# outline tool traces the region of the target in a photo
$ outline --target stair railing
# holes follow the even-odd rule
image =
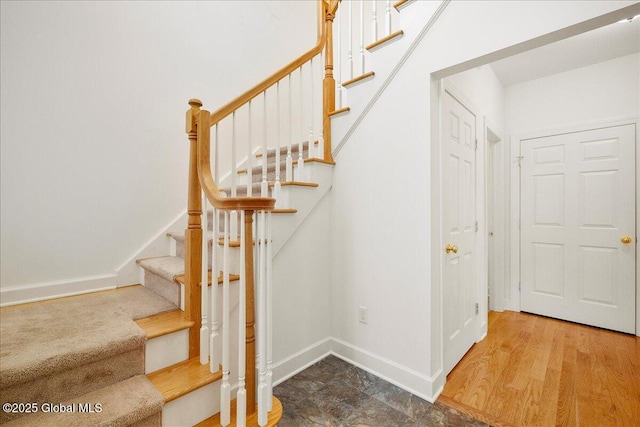
[[[334,40],[334,48],[336,52],[336,68],[334,72],[336,76],[336,97],[337,109],[340,110],[347,104],[345,88],[374,75],[371,71],[372,65],[368,57],[368,53],[373,51],[387,42],[402,35],[402,31],[396,28],[398,20],[397,14],[399,10],[412,0],[389,1],[385,0],[346,0],[344,4],[336,18],[336,26],[337,36]]]
[[[231,421],[232,362],[231,357],[231,282],[234,278],[231,257],[232,247],[239,246],[238,289],[238,326],[238,347],[236,425],[244,425],[250,415],[257,411],[258,425],[266,426],[272,401],[271,292],[272,251],[270,226],[272,210],[289,207],[285,185],[309,180],[305,162],[319,162],[332,163],[329,115],[335,108],[335,82],[333,78],[333,57],[332,22],[339,0],[319,0],[318,5],[318,40],[313,48],[257,85],[213,113],[201,108],[202,101],[191,99],[186,119],[186,129],[190,143],[188,210],[188,227],[185,233],[185,315],[196,324],[189,330],[190,357],[199,357],[202,364],[209,363],[212,373],[222,369],[220,423],[227,426]],[[221,314],[218,309],[218,281],[222,282]],[[286,159],[284,169],[280,166],[281,156]],[[324,65],[324,80],[315,79],[321,76]],[[213,243],[209,246],[209,229]],[[209,216],[209,203],[214,215]],[[211,292],[206,284],[211,280]],[[221,171],[229,172],[221,177]]]

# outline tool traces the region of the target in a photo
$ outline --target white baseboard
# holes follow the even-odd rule
[[[432,403],[437,399],[444,386],[444,376],[440,369],[434,377],[429,377],[395,362],[352,345],[336,338],[327,338],[311,345],[275,364],[273,370],[274,386],[293,376],[327,356],[332,354],[403,389],[415,395]]]
[[[435,377],[430,377],[378,355],[352,345],[336,338],[332,338],[332,353],[338,357],[395,385],[415,395],[432,403],[436,400],[444,385],[444,380],[440,370],[437,372]]]
[[[39,301],[56,298],[71,296],[112,289],[116,288],[116,274],[108,274],[104,275],[90,276],[58,281],[46,282],[35,284],[4,287],[0,289],[0,307]]]
[[[187,226],[187,214],[185,210],[177,216],[146,242],[116,269],[117,281],[118,285],[124,285],[138,283],[140,268],[136,261],[137,259],[169,255],[171,250],[171,242],[173,239],[167,236],[167,231],[179,231],[184,230]]]
[[[39,301],[107,290],[140,283],[140,267],[136,264],[136,259],[158,256],[164,256],[169,254],[170,246],[170,238],[166,236],[168,230],[180,230],[186,228],[186,212],[185,210],[160,230],[124,262],[112,273],[90,276],[72,278],[63,280],[4,287],[0,288],[0,307]]]
[[[272,369],[273,373],[273,384],[274,386],[282,382],[298,373],[322,359],[331,354],[331,339],[327,338],[313,344],[286,358],[275,363]]]

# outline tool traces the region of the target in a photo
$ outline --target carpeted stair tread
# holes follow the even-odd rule
[[[0,333],[2,365],[0,369],[0,388],[6,387],[105,358],[143,346],[146,341],[146,335],[132,320],[175,309],[174,305],[142,286],[134,286],[111,292],[91,294],[77,298],[31,305],[7,307],[0,311]]]
[[[8,427],[57,426],[73,427],[96,426],[115,427],[137,425],[153,425],[160,426],[163,401],[162,395],[144,375],[139,375],[134,377],[66,401],[62,402],[65,408],[72,408],[73,412],[58,413],[44,412],[41,407],[37,413],[24,416],[4,424]],[[87,410],[87,404],[92,404],[93,412],[81,412],[80,404]],[[100,404],[100,412],[97,412],[96,404]]]
[[[229,276],[229,281],[232,282],[238,281],[241,277],[237,274],[230,273]],[[184,275],[176,277],[177,282],[182,284],[186,284],[186,277],[187,276]],[[217,282],[218,285],[222,285],[224,281],[223,275],[221,271],[218,277]],[[212,286],[212,273],[211,269],[209,269],[208,274],[208,286]]]
[[[291,144],[291,153],[293,159],[298,159],[299,143]],[[284,145],[280,147],[280,158],[283,163],[286,158],[288,149],[288,145]],[[267,158],[272,160],[270,161],[275,161],[276,148],[272,148],[267,150]],[[303,145],[303,158],[308,158],[308,141],[304,141],[302,145]],[[256,153],[256,157],[259,161],[263,155],[263,151],[259,151],[261,152]],[[314,140],[314,146],[317,146],[318,142]]]
[[[185,272],[184,258],[175,256],[167,256],[163,257],[159,257],[144,259],[139,261],[140,266],[174,283],[176,277],[184,274]]]
[[[147,336],[132,320],[176,309],[174,305],[143,286],[133,286],[116,290],[3,308],[0,312],[0,334],[2,363],[0,367],[0,403],[13,402],[59,403],[112,385],[144,373],[144,349]],[[1,412],[0,424],[19,418],[22,414]]]

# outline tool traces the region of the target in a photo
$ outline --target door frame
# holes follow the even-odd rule
[[[539,130],[518,134],[511,135],[508,156],[510,167],[510,176],[508,181],[509,189],[509,233],[507,250],[510,254],[508,283],[504,290],[504,305],[507,310],[520,311],[520,307],[521,253],[519,224],[520,220],[520,196],[521,192],[520,171],[518,164],[521,142],[525,140],[567,133],[586,131],[595,129],[625,125],[635,125],[636,160],[635,165],[636,192],[635,201],[636,208],[635,212],[636,238],[640,235],[640,148],[638,144],[640,140],[640,116],[631,116],[559,127]],[[640,336],[640,253],[638,243],[636,239],[636,273],[635,279],[636,285],[636,336]]]
[[[504,298],[498,296],[504,295],[504,290],[508,275],[507,253],[508,223],[509,206],[508,199],[508,186],[506,179],[508,172],[505,164],[507,144],[502,131],[485,115],[484,120],[483,136],[485,140],[486,158],[486,188],[487,248],[487,256],[488,274],[493,271],[494,281],[488,280],[488,288],[491,301],[488,305],[488,310],[505,311]],[[489,245],[493,241],[493,246],[495,253],[491,253]],[[489,237],[490,232],[495,234]]]
[[[488,325],[488,306],[487,302],[488,282],[488,268],[487,257],[488,243],[486,237],[486,135],[484,117],[479,114],[479,108],[465,96],[463,92],[456,88],[451,82],[446,82],[443,78],[433,83],[437,84],[437,120],[437,144],[432,144],[432,177],[436,178],[432,181],[432,193],[433,206],[437,207],[432,218],[432,229],[431,242],[433,266],[438,265],[432,271],[432,277],[436,282],[439,295],[438,304],[438,309],[440,341],[440,362],[441,370],[444,365],[444,348],[445,342],[444,335],[443,266],[444,258],[442,254],[445,246],[442,229],[443,208],[442,187],[442,130],[440,125],[445,91],[449,93],[476,117],[476,137],[478,141],[478,147],[476,151],[476,218],[478,222],[478,230],[476,238],[476,246],[477,260],[475,265],[476,283],[476,301],[479,305],[479,319],[475,319],[476,325],[476,343],[482,340],[487,335]]]

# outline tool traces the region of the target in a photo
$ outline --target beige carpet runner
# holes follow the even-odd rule
[[[147,336],[132,320],[175,309],[176,306],[144,287],[136,286],[117,290],[64,299],[4,308],[0,312],[0,399],[4,409],[0,413],[0,423],[9,426],[82,426],[86,425],[115,426],[146,426],[159,425],[163,399],[144,375],[144,349]]]

